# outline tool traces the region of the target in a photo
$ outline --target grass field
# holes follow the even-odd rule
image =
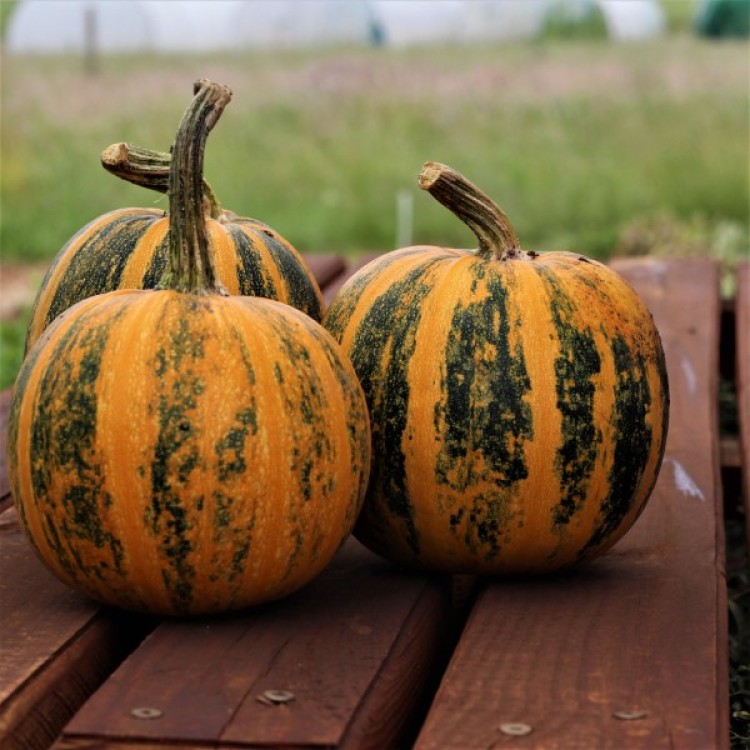
[[[267,221],[303,251],[352,253],[395,246],[395,196],[399,190],[414,191],[414,241],[467,244],[472,237],[416,188],[416,173],[427,158],[450,163],[482,186],[507,210],[527,245],[541,250],[565,246],[606,258],[629,223],[667,210],[685,222],[702,215],[710,222],[748,223],[748,77],[746,44],[710,44],[682,36],[649,45],[613,45],[597,41],[464,49],[374,50],[212,58],[103,58],[99,76],[84,76],[79,59],[6,58],[3,65],[2,206],[0,245],[4,262],[49,259],[78,227],[102,212],[124,205],[152,205],[160,199],[109,177],[97,164],[100,150],[120,139],[166,150],[190,96],[192,79],[203,74],[231,85],[236,95],[208,142],[206,174],[226,207]]]
[[[539,250],[570,248],[602,259],[621,249],[640,251],[661,244],[739,255],[748,251],[748,71],[746,42],[709,43],[681,33],[651,44],[619,45],[600,40],[562,40],[475,48],[361,49],[192,57],[105,57],[97,75],[85,75],[80,58],[4,57],[2,79],[0,259],[3,264],[47,262],[79,227],[103,212],[126,205],[166,206],[166,199],[120,182],[100,169],[98,155],[107,144],[124,140],[167,151],[197,76],[212,77],[231,86],[235,97],[207,143],[206,174],[226,208],[269,222],[303,252],[356,253],[394,248],[397,234],[396,203],[399,191],[413,196],[413,242],[471,246],[472,235],[415,186],[421,163],[431,158],[454,166],[490,193],[509,214],[525,246]],[[12,381],[18,361],[18,333],[7,320],[2,332],[0,387]]]

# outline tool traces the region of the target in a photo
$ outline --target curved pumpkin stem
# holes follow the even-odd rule
[[[183,116],[173,145],[169,179],[169,266],[160,287],[193,293],[217,293],[227,295],[227,290],[218,282],[208,239],[205,213],[203,209],[203,170],[206,139],[231,99],[231,90],[223,85],[202,78],[194,84],[195,97]]]
[[[426,162],[419,176],[419,186],[428,192],[466,224],[476,236],[479,244],[477,255],[486,259],[494,258],[504,260],[521,257],[522,253],[516,234],[506,214],[481,190],[455,170],[445,165],[435,162]]]
[[[169,189],[169,176],[172,156],[167,153],[144,148],[133,144],[122,142],[109,145],[100,155],[101,164],[110,173],[132,184],[166,194]],[[204,196],[210,216],[215,219],[220,219],[222,212],[221,206],[208,182],[204,180],[203,185]]]

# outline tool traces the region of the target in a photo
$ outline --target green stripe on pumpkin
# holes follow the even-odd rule
[[[176,297],[175,303],[185,307],[183,317],[168,315],[169,307],[163,307],[163,315],[171,321],[166,345],[156,351],[154,367],[156,396],[152,404],[153,413],[157,415],[159,429],[151,465],[151,504],[146,510],[144,521],[147,527],[160,541],[160,548],[167,567],[162,568],[162,577],[175,611],[186,612],[190,606],[195,578],[195,568],[190,559],[194,546],[190,538],[191,524],[189,510],[183,506],[179,493],[173,483],[180,487],[188,483],[193,471],[202,467],[197,431],[193,421],[199,400],[205,389],[203,378],[197,372],[203,370],[205,333],[191,323],[200,320],[199,309],[209,302],[188,295]],[[205,497],[197,497],[193,500],[199,510],[203,505]]]
[[[623,336],[618,334],[611,343],[617,381],[615,387],[615,411],[612,418],[615,429],[614,462],[609,478],[610,492],[601,507],[600,518],[593,533],[582,549],[579,556],[584,557],[603,543],[619,526],[630,510],[648,462],[653,439],[652,430],[646,418],[651,402],[646,361],[641,354],[632,350]]]
[[[445,354],[445,380],[440,384],[445,399],[434,406],[436,423],[444,426],[437,432],[445,437],[436,464],[436,484],[449,487],[458,494],[476,485],[486,483],[496,486],[498,490],[474,497],[472,507],[451,514],[450,523],[454,531],[464,523],[464,540],[469,549],[480,550],[490,559],[500,552],[502,538],[512,517],[510,508],[511,488],[528,476],[524,452],[524,442],[533,438],[532,412],[526,398],[531,386],[521,345],[512,346],[508,307],[508,293],[499,276],[491,273],[486,280],[489,296],[483,299],[454,307]],[[485,277],[485,265],[477,263],[471,267],[475,276],[472,286]],[[480,454],[482,461],[470,459]]]
[[[14,449],[8,451],[8,471],[12,484],[12,495],[15,499],[21,497],[18,472],[18,455],[15,449],[19,441],[18,434],[21,407],[26,397],[30,377],[36,366],[42,351],[42,347],[33,347],[25,356],[14,383],[11,398],[8,422],[8,446]],[[21,524],[26,526],[26,508],[23,503],[17,502],[16,507]],[[33,398],[33,394],[28,394],[28,398]]]
[[[45,535],[62,567],[75,579],[81,573],[87,576],[98,572],[89,569],[64,540],[76,538],[89,542],[99,549],[109,549],[109,562],[100,563],[120,573],[122,563],[122,546],[110,532],[105,532],[101,520],[101,509],[111,502],[101,491],[101,466],[96,459],[95,447],[97,412],[96,383],[100,373],[100,360],[119,315],[110,316],[94,327],[89,322],[90,315],[81,315],[57,341],[38,389],[40,396],[36,402],[31,433],[31,474],[35,497],[44,499],[49,505],[39,509],[44,517]],[[72,481],[62,498],[56,497],[56,489],[51,484],[52,474],[65,476]],[[57,531],[57,522],[52,518],[59,498],[65,517],[61,524],[63,539]],[[78,362],[75,368],[70,361]]]
[[[369,308],[358,325],[349,356],[358,375],[367,400],[373,426],[372,436],[373,454],[379,457],[372,467],[368,494],[383,498],[389,512],[404,523],[404,539],[417,556],[420,549],[418,534],[406,485],[405,455],[402,447],[403,435],[406,428],[409,393],[408,369],[414,353],[417,331],[425,298],[434,288],[422,280],[441,259],[435,259],[421,265],[393,283]],[[377,511],[377,504],[370,502],[369,511],[374,515]],[[373,394],[381,394],[376,402]]]
[[[323,313],[320,299],[317,294],[306,269],[298,257],[276,238],[271,231],[263,231],[263,241],[281,277],[286,285],[290,305],[305,312],[317,322],[321,321]]]
[[[285,378],[284,382],[279,384],[279,389],[291,413],[292,407],[296,402],[299,416],[297,423],[291,426],[295,431],[294,442],[296,446],[290,458],[292,473],[300,479],[300,495],[303,501],[308,502],[313,498],[313,479],[320,479],[314,475],[314,468],[321,460],[327,462],[331,460],[332,449],[324,416],[328,408],[322,396],[323,391],[318,374],[311,366],[311,354],[308,348],[302,344],[295,330],[290,327],[284,330],[278,325],[278,339],[281,352],[287,362],[301,364],[302,370],[294,369],[295,378]],[[324,500],[330,489],[324,486],[319,488],[321,495],[317,500]]]
[[[237,257],[237,264],[236,268],[240,294],[246,296],[256,296],[277,299],[277,291],[273,281],[264,269],[260,254],[256,247],[257,238],[253,237],[238,224],[228,224],[226,226],[233,240]]]
[[[235,501],[233,485],[250,470],[245,459],[247,439],[258,434],[259,427],[256,401],[253,388],[256,382],[256,376],[243,332],[232,326],[229,335],[239,349],[245,369],[247,404],[235,413],[233,423],[222,438],[215,443],[214,450],[217,460],[215,475],[218,482],[228,487],[213,491],[213,542],[222,546],[221,553],[227,545],[232,549],[230,565],[220,564],[216,552],[211,561],[212,576],[216,581],[220,578],[230,582],[240,582],[249,558],[257,515],[257,505],[243,505],[243,517],[241,521],[233,508]]]
[[[371,282],[386,270],[390,266],[409,255],[414,255],[422,253],[424,249],[414,249],[412,252],[401,250],[380,256],[372,261],[347,280],[327,311],[325,318],[325,327],[339,342],[351,320],[363,294],[367,291]]]
[[[334,348],[335,342],[325,329],[317,328],[312,331],[315,338],[335,375],[336,381],[341,384],[346,413],[348,417],[348,437],[350,460],[350,469],[353,474],[360,477],[360,486],[355,488],[355,493],[349,506],[345,522],[353,524],[360,507],[357,498],[364,498],[368,477],[368,466],[370,459],[370,447],[369,430],[365,431],[360,428],[369,423],[369,416],[363,399],[359,380],[353,371],[344,367],[344,362],[339,351]]]
[[[592,331],[580,327],[580,319],[576,318],[577,306],[563,285],[559,283],[555,274],[539,266],[538,270],[543,277],[550,298],[550,310],[561,352],[555,361],[557,407],[562,416],[562,443],[556,453],[555,465],[560,481],[560,501],[553,509],[553,528],[564,527],[581,507],[587,493],[591,475],[594,469],[602,435],[595,425],[594,404],[595,387],[591,378],[601,372],[601,360]]]
[[[56,289],[45,319],[45,327],[66,309],[81,300],[119,287],[121,277],[134,248],[148,227],[161,218],[152,214],[128,214],[114,218],[104,224],[99,231],[94,232],[77,250]]]
[[[154,249],[147,268],[143,276],[140,284],[140,288],[147,289],[157,289],[160,285],[163,279],[167,269],[169,260],[169,234],[167,232]]]
[[[132,216],[134,212],[130,211],[115,210],[107,214],[97,217],[78,230],[66,243],[63,247],[54,257],[43,278],[39,288],[40,291],[46,289],[52,277],[56,274],[58,269],[61,264],[67,262],[71,252],[77,252],[76,248],[80,243],[80,238],[84,236],[88,231],[98,224],[104,225],[105,223],[118,217],[127,215]],[[28,351],[28,340],[26,348]],[[148,212],[144,209],[144,214]]]
[[[287,376],[278,387],[290,410],[295,403],[300,418],[287,426],[292,430],[294,448],[290,456],[290,471],[299,481],[299,494],[289,506],[291,524],[294,529],[294,548],[287,562],[284,578],[289,577],[299,562],[305,536],[319,537],[323,529],[306,527],[306,514],[297,512],[298,503],[326,503],[334,487],[322,482],[321,467],[330,463],[334,457],[325,417],[328,407],[317,369],[312,367],[312,354],[307,343],[301,340],[296,326],[289,320],[280,318],[273,322],[280,350],[285,362],[300,366],[292,368],[293,377]],[[314,555],[320,545],[320,541],[313,541]]]

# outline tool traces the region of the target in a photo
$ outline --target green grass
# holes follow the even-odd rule
[[[10,18],[17,4],[16,0],[0,0],[0,38],[4,38],[5,31],[7,27]]]
[[[27,324],[31,311],[25,311],[12,321],[3,322],[0,326],[0,390],[7,388],[12,385],[17,371],[21,364]]]
[[[710,43],[688,35],[686,10],[674,7],[669,25],[681,32],[649,44],[611,44],[599,39],[560,39],[470,48],[354,49],[202,56],[119,56],[102,58],[99,75],[86,75],[78,57],[3,57],[0,145],[0,260],[4,263],[48,261],[77,229],[104,212],[127,205],[167,206],[165,198],[128,185],[105,173],[97,161],[102,148],[120,139],[167,151],[191,93],[192,80],[204,75],[231,85],[235,97],[208,141],[205,173],[226,208],[267,221],[303,252],[353,253],[392,249],[396,243],[396,195],[408,190],[414,201],[413,242],[473,246],[470,232],[417,188],[416,177],[425,160],[439,160],[456,167],[493,196],[509,215],[525,247],[538,250],[571,249],[606,260],[638,226],[648,228],[664,216],[676,227],[701,227],[709,251],[712,237],[730,232],[734,254],[747,254],[750,199],[748,195],[748,71],[746,42]],[[0,387],[12,381],[21,354],[4,331]]]
[[[674,33],[685,33],[690,32],[693,28],[697,11],[699,4],[698,0],[661,0],[661,5],[666,17],[666,23],[668,30]]]
[[[209,58],[105,58],[100,76],[85,77],[78,59],[7,58],[4,69],[0,243],[4,260],[49,259],[75,230],[97,215],[121,205],[152,205],[161,199],[121,183],[101,170],[97,158],[102,147],[122,139],[166,150],[190,94],[190,81],[204,72],[232,85],[236,96],[208,142],[205,173],[227,208],[268,221],[302,251],[351,253],[394,247],[396,192],[413,190],[415,207],[414,241],[471,244],[471,235],[416,188],[416,175],[427,158],[447,162],[477,182],[507,210],[526,246],[544,250],[565,246],[602,258],[610,253],[622,229],[635,218],[668,209],[686,221],[697,215],[748,224],[748,121],[746,47],[741,44],[712,45],[687,38],[646,45],[612,45],[597,41],[409,51],[357,50]]]

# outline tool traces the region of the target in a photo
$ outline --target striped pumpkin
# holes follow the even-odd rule
[[[368,472],[369,435],[365,400],[353,370],[329,334],[309,317],[278,302],[247,297],[122,290],[81,301],[55,321],[31,350],[18,376],[11,403],[9,468],[12,490],[23,528],[42,559],[59,579],[99,601],[128,609],[163,614],[210,613],[243,607],[290,593],[317,576],[350,532],[361,504]]]
[[[84,298],[116,289],[152,289],[158,286],[167,267],[169,216],[164,211],[151,208],[124,208],[107,213],[95,219],[76,233],[55,256],[39,288],[33,308],[26,338],[27,351],[53,319],[66,309]],[[229,293],[277,299],[301,310],[319,322],[323,314],[323,298],[313,275],[296,249],[277,232],[265,224],[221,209],[211,193],[212,200],[202,203],[208,212],[207,231],[218,277]],[[163,175],[168,173],[169,156],[164,154],[168,165],[155,174],[139,172],[134,156],[147,150],[118,144],[107,150],[117,149],[118,168],[109,168],[121,177],[156,190],[166,189]]]
[[[205,243],[188,219],[171,223],[169,240],[182,248],[170,279],[174,289],[114,291],[83,300],[59,316],[28,352],[15,384],[10,408],[8,454],[12,493],[23,528],[43,562],[65,583],[104,603],[128,609],[161,614],[217,613],[284,596],[310,581],[322,570],[351,531],[362,502],[369,470],[370,438],[366,402],[353,369],[328,331],[302,312],[276,301],[213,292]],[[222,108],[222,87],[202,81],[190,120],[204,122],[206,113]],[[187,171],[181,178],[188,189],[197,182]],[[192,289],[177,291],[187,278],[194,278]],[[184,162],[178,137],[174,154]]]
[[[478,251],[422,246],[406,248],[379,257],[353,276],[334,299],[323,322],[348,354],[364,388],[371,417],[373,461],[367,497],[354,534],[372,550],[399,563],[450,572],[497,574],[549,571],[600,555],[633,525],[652,491],[663,455],[668,419],[668,387],[663,350],[652,317],[631,286],[607,266],[570,252],[528,253],[520,249],[507,217],[482,192],[451,169],[428,162],[419,183],[467,223],[479,237]]]

